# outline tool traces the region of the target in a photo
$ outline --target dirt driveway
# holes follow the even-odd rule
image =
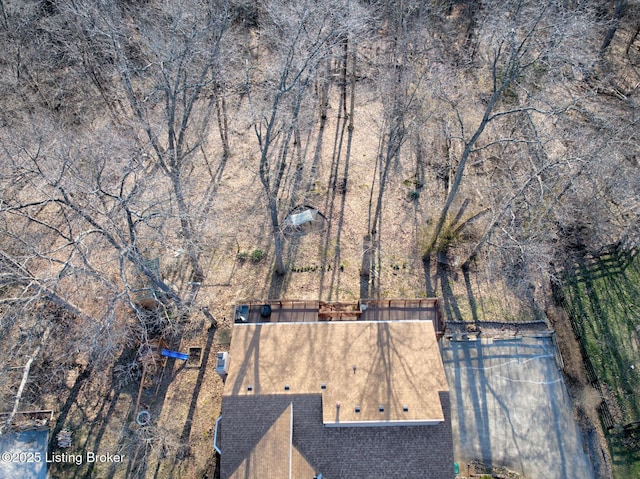
[[[520,337],[500,340],[489,338],[466,340],[443,339],[441,343],[444,364],[450,388],[455,461],[460,465],[462,474],[466,472],[466,465],[472,461],[479,461],[488,465],[503,466],[528,478],[565,479],[593,479],[592,466],[583,450],[582,436],[573,416],[572,407],[556,358],[556,351],[551,337]]]

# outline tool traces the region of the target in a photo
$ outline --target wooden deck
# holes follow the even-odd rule
[[[240,302],[236,305],[234,317],[236,322],[260,323],[269,322],[314,322],[318,320],[319,301],[278,300],[268,300],[264,301],[248,301]],[[265,318],[261,313],[261,309],[265,305],[271,306],[271,314]],[[248,307],[248,312],[239,309],[244,307]],[[239,315],[245,318],[247,321],[240,320]]]
[[[383,300],[366,300],[361,303],[365,306],[361,319],[369,321],[390,321],[413,320],[429,320],[433,322],[436,332],[440,337],[444,332],[445,325],[442,320],[440,309],[440,304],[438,298],[428,298],[424,299],[405,299]]]
[[[445,326],[442,317],[439,298],[418,299],[365,300],[356,302],[328,302],[308,300],[267,300],[261,301],[255,300],[238,302],[233,311],[233,316],[238,323],[295,322],[340,321],[356,320],[365,321],[391,321],[414,320],[428,320],[433,322],[438,339],[444,334]],[[264,314],[263,308],[268,305],[270,309],[270,314]]]

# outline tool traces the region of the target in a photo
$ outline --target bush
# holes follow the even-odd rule
[[[238,253],[236,257],[239,262],[243,263],[247,261],[250,261],[254,263],[257,263],[261,261],[266,257],[266,253],[260,249],[256,248],[251,252],[242,251]]]
[[[260,249],[255,249],[251,254],[251,261],[255,263],[257,263],[264,259],[267,255]]]

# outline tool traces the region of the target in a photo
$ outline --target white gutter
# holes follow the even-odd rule
[[[217,419],[215,423],[214,435],[213,442],[213,446],[216,452],[221,455],[222,454],[220,449],[217,444],[217,440],[219,423],[222,417],[221,414]]]

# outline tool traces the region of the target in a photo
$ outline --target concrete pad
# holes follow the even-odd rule
[[[523,337],[505,340],[488,339],[456,341],[445,339],[441,341],[444,365],[450,389],[454,446],[454,460],[461,466],[461,472],[466,472],[466,465],[474,460],[493,466],[504,466],[529,478],[562,479],[593,479],[593,472],[589,459],[584,452],[581,433],[574,419],[572,407],[556,358],[556,350],[550,337],[534,338]]]

